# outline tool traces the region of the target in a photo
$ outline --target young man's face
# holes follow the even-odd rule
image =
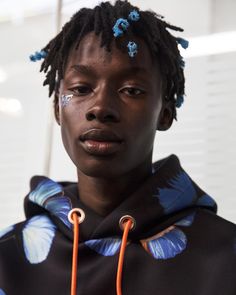
[[[80,43],[78,50],[71,50],[65,71],[64,79],[61,81],[59,99],[59,105],[55,106],[58,116],[58,123],[60,124],[63,143],[70,158],[81,172],[89,176],[111,178],[123,175],[136,168],[146,162],[151,163],[154,137],[157,128],[166,129],[170,127],[172,114],[163,107],[161,83],[157,65],[153,63],[147,47],[142,40],[133,37],[138,46],[138,52],[134,58],[130,57],[127,52],[123,53],[112,44],[112,54],[107,52],[105,48],[100,48],[100,38],[92,32],[86,35]],[[74,94],[63,107],[61,101],[62,95],[69,95]]]

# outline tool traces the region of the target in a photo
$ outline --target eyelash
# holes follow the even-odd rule
[[[80,85],[73,88],[68,89],[74,94],[72,95],[79,96],[83,96],[88,94],[87,92],[85,93],[81,93],[83,94],[79,93],[78,92],[79,88],[80,90],[85,88],[88,89],[91,87],[84,85]]]
[[[68,89],[74,94],[72,95],[79,96],[84,96],[89,94],[92,89],[88,86],[84,85],[82,85],[72,88]],[[125,87],[120,89],[119,92],[125,92],[125,90],[131,91],[132,92],[134,91],[137,92],[132,94],[128,93],[129,94],[125,93],[129,96],[136,96],[140,95],[145,94],[145,92],[144,90],[137,87],[133,87],[129,86],[130,87]],[[84,93],[79,92],[83,89],[89,90],[89,92],[87,91]]]
[[[135,93],[131,94],[130,93],[127,95],[131,96],[135,96],[140,95],[145,93],[145,91],[137,87],[125,87],[120,90],[120,91],[129,90],[130,91],[131,90],[136,92],[137,91],[140,93],[136,93],[134,94]]]

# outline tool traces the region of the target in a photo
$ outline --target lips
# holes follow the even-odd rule
[[[122,142],[124,142],[122,138],[116,134],[114,132],[102,129],[92,129],[84,133],[79,137],[82,144],[82,146],[87,153],[97,156],[104,156],[113,154],[121,150],[123,146]]]
[[[82,141],[89,140],[103,142],[119,142],[121,143],[123,141],[121,137],[115,134],[114,132],[106,130],[100,129],[92,129],[87,131],[80,136],[80,140]]]

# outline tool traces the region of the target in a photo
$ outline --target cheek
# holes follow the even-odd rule
[[[161,103],[157,101],[153,101],[153,103],[149,102],[150,103],[145,104],[137,110],[133,110],[132,112],[129,112],[129,122],[127,122],[127,126],[129,126],[134,131],[133,136],[133,140],[137,140],[139,137],[141,141],[143,137],[145,139],[152,137],[152,139],[155,135],[157,124],[159,117],[161,109]]]
[[[74,150],[78,140],[79,134],[79,127],[80,117],[80,113],[76,111],[72,111],[69,104],[66,106],[61,108],[61,135],[63,144],[68,154],[71,158],[73,161],[74,154]]]

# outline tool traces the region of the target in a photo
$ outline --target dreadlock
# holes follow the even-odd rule
[[[177,38],[170,34],[167,29],[183,32],[182,28],[174,26],[164,21],[164,17],[152,11],[141,11],[139,8],[132,5],[126,0],[125,1],[117,0],[113,5],[109,2],[102,2],[93,9],[83,8],[73,15],[70,21],[65,24],[60,33],[45,46],[42,50],[47,53],[45,58],[41,66],[40,71],[46,73],[46,78],[43,85],[49,85],[49,98],[53,92],[57,93],[60,80],[63,79],[64,70],[66,65],[70,49],[74,46],[78,48],[81,40],[86,34],[92,31],[97,35],[101,34],[101,47],[105,47],[107,51],[111,51],[111,44],[114,39],[118,48],[123,50],[121,38],[119,38],[119,45],[113,35],[112,28],[117,18],[121,17],[126,18],[131,10],[137,10],[140,15],[140,20],[130,27],[127,33],[139,37],[144,40],[147,45],[152,56],[157,59],[160,66],[160,71],[162,78],[165,83],[165,89],[163,95],[164,99],[172,102],[174,118],[176,119],[176,107],[175,105],[177,97],[184,95],[184,88],[185,80],[182,65],[183,61],[177,45]],[[54,106],[58,98],[56,94],[54,100]]]

